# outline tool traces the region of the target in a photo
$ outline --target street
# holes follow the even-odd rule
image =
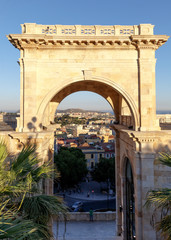
[[[116,199],[111,198],[113,199],[99,200],[82,200],[75,198],[67,196],[66,196],[64,200],[67,206],[70,207],[77,201],[82,201],[83,203],[83,211],[85,211],[85,212],[90,210],[91,207],[94,210],[98,210],[102,209],[107,210],[105,209],[115,210],[116,208]]]

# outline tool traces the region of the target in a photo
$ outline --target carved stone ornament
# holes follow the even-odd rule
[[[27,23],[22,25],[22,34],[11,34],[7,36],[9,40],[15,47],[19,49],[32,48],[59,48],[63,47],[68,48],[92,48],[90,47],[103,48],[129,49],[131,48],[135,49],[144,48],[152,48],[156,49],[162,45],[167,41],[169,37],[165,35],[153,35],[153,25],[149,24],[143,24],[131,26],[121,26],[117,25],[113,26],[90,26],[72,25],[68,26],[60,25],[40,25],[32,23]]]

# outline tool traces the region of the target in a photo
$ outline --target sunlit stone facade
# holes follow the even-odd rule
[[[168,40],[168,36],[164,35],[153,35],[153,25],[149,24],[143,24],[131,26],[88,26],[38,25],[34,23],[22,24],[22,34],[11,34],[7,36],[9,40],[21,53],[19,61],[21,70],[20,85],[20,118],[18,119],[17,132],[11,132],[6,138],[9,143],[9,147],[14,151],[27,142],[36,142],[38,146],[38,150],[43,160],[47,160],[53,155],[53,131],[56,125],[50,124],[53,122],[55,111],[59,103],[67,96],[72,93],[79,91],[91,91],[100,94],[109,102],[115,113],[117,124],[112,125],[116,133],[116,176],[117,204],[116,208],[117,232],[123,239],[127,239],[125,173],[126,169],[126,158],[130,161],[132,168],[134,184],[135,214],[135,228],[136,240],[152,240],[159,239],[156,234],[150,223],[150,211],[144,208],[146,195],[149,190],[157,187],[162,187],[171,183],[170,172],[168,168],[160,165],[156,159],[158,152],[167,150],[171,150],[171,131],[161,131],[156,116],[155,68],[156,61],[155,56],[155,51]],[[46,186],[46,193],[51,193],[50,184]]]

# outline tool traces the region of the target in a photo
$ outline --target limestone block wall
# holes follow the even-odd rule
[[[11,150],[15,153],[25,144],[29,142],[38,144],[38,151],[43,161],[47,161],[53,156],[53,131],[48,126],[53,119],[56,107],[65,97],[74,92],[81,91],[92,91],[101,95],[107,100],[114,110],[116,115],[116,121],[125,125],[114,126],[116,133],[116,192],[117,190],[116,209],[117,235],[121,234],[126,240],[126,222],[125,159],[128,158],[131,164],[134,179],[135,203],[136,240],[146,240],[157,239],[156,233],[150,224],[150,211],[147,211],[144,207],[147,192],[151,189],[163,186],[170,183],[169,169],[160,165],[155,158],[160,151],[167,150],[171,151],[171,131],[159,131],[159,121],[156,121],[155,65],[156,64],[155,51],[167,41],[168,36],[162,35],[153,35],[153,25],[149,24],[141,24],[137,26],[75,26],[24,24],[22,26],[22,34],[12,34],[7,36],[9,40],[14,46],[20,50],[20,118],[18,122],[17,133],[11,133],[1,134],[7,141]],[[52,185],[48,182],[46,186],[46,193],[52,193]],[[133,123],[133,130],[127,128],[128,125]],[[119,206],[124,207],[121,213]]]
[[[69,26],[56,25],[50,26],[27,23],[22,25],[22,34],[11,34],[7,36],[9,40],[14,46],[20,50],[21,84],[20,118],[18,130],[28,132],[35,126],[37,131],[41,131],[42,127],[43,118],[45,118],[44,124],[48,124],[53,118],[53,108],[49,107],[50,102],[55,102],[57,106],[62,99],[54,98],[61,90],[65,96],[76,91],[85,90],[91,91],[91,84],[96,86],[94,91],[101,94],[99,82],[104,83],[103,90],[111,88],[115,94],[108,93],[105,97],[108,102],[114,107],[117,120],[122,113],[122,102],[126,102],[129,108],[128,110],[134,118],[136,130],[155,130],[159,127],[156,121],[155,84],[155,50],[166,42],[168,37],[164,35],[153,35],[153,25],[149,24],[143,24],[131,26]],[[83,89],[77,88],[75,84],[86,80],[90,81],[85,85]],[[71,87],[69,93],[65,91],[68,86]],[[50,113],[50,117],[46,116]]]
[[[123,206],[122,225],[122,234],[126,237],[125,233],[126,227],[126,207],[125,209],[126,201],[125,203],[126,194],[124,189],[125,183],[125,157],[127,157],[130,161],[132,168],[134,180],[135,202],[136,233],[137,239],[160,239],[157,234],[154,230],[151,224],[151,217],[153,212],[152,208],[147,210],[144,206],[146,199],[148,191],[155,189],[166,187],[171,188],[171,169],[159,163],[157,159],[159,155],[159,152],[171,152],[171,131],[145,132],[132,132],[129,130],[123,130],[115,137],[119,137],[120,147],[119,153],[120,163],[118,163],[119,167],[120,176],[117,180],[117,185],[122,188],[121,196],[122,197],[117,196],[118,202],[121,197],[121,204]],[[116,209],[120,206],[117,206],[116,208]]]
[[[13,155],[17,155],[22,149],[25,145],[32,144],[37,146],[36,150],[39,160],[40,158],[40,163],[43,163],[49,161],[53,161],[54,143],[54,133],[53,131],[35,132],[20,133],[12,131],[13,132],[9,132],[5,131],[7,132],[0,132],[0,139],[6,143],[9,152]],[[53,181],[49,180],[48,179],[45,183],[45,187],[44,192],[47,194],[53,194]]]
[[[67,86],[72,84],[71,89],[73,90],[69,93],[75,92],[74,83],[80,81],[84,81],[83,70],[90,69],[91,75],[87,80],[92,80],[89,87],[86,89],[84,86],[83,90],[90,90],[92,84],[96,85],[95,89],[98,88],[97,83],[91,77],[96,76],[102,78],[110,79],[112,85],[112,81],[118,84],[121,88],[126,89],[126,91],[134,100],[137,107],[138,105],[138,84],[137,77],[138,73],[137,64],[137,52],[133,50],[123,50],[120,54],[120,50],[111,51],[103,49],[99,51],[92,51],[92,49],[82,49],[80,50],[72,48],[74,49],[53,49],[53,54],[51,50],[39,50],[30,54],[26,49],[24,60],[26,62],[24,71],[25,81],[25,110],[24,114],[25,124],[25,129],[28,129],[28,125],[32,120],[33,117],[37,118],[36,127],[39,123],[40,115],[45,115],[46,118],[45,110],[49,103],[57,93]],[[49,98],[44,107],[43,112],[39,111],[40,106],[44,99],[50,92]],[[127,85],[127,82],[132,82],[132,84]],[[34,63],[30,59],[35,59]],[[126,58],[129,54],[129,59]]]

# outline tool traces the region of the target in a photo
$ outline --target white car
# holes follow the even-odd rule
[[[83,203],[81,202],[75,202],[72,206],[72,208],[71,206],[72,211],[76,212],[81,210],[83,206]]]

